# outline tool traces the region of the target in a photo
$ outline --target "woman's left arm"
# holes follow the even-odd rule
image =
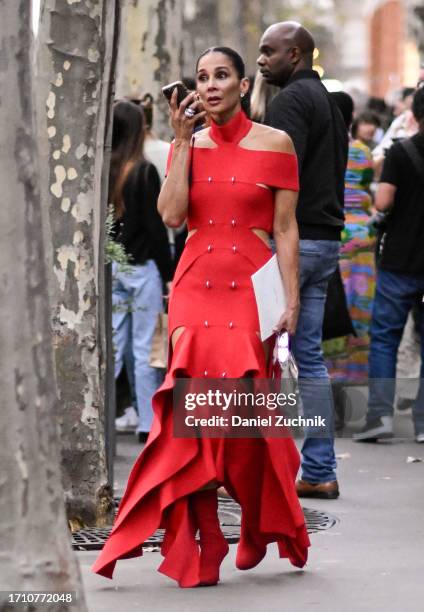
[[[274,331],[286,330],[291,335],[295,333],[299,311],[299,237],[296,216],[296,207],[299,193],[289,190],[281,189],[276,191],[275,201],[273,231],[276,247],[277,257],[287,299],[287,306]]]

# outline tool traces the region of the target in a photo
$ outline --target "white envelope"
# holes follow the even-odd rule
[[[286,297],[278,263],[277,257],[275,254],[269,261],[251,276],[256,300],[259,318],[261,339],[263,341],[270,337],[274,332],[273,330],[280,318],[286,308]]]

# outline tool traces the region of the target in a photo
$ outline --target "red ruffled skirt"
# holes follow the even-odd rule
[[[255,540],[265,544],[277,542],[280,556],[288,558],[293,565],[301,568],[306,562],[309,543],[304,517],[295,489],[295,480],[299,466],[299,454],[291,438],[174,438],[173,433],[173,388],[178,377],[191,378],[204,377],[219,378],[223,375],[229,378],[251,377],[266,378],[268,371],[264,350],[258,335],[258,319],[250,275],[271,257],[269,249],[247,229],[239,234],[237,252],[221,235],[222,243],[215,237],[214,249],[208,249],[210,242],[206,229],[196,233],[188,242],[175,277],[170,305],[170,338],[175,328],[185,328],[175,345],[165,381],[153,398],[154,420],[147,444],[132,469],[112,532],[92,569],[101,575],[111,578],[117,560],[142,555],[142,545],[159,527],[166,530],[161,550],[164,560],[158,570],[177,581],[182,586],[190,586],[199,582],[199,552],[188,504],[188,496],[212,481],[222,484],[242,508],[241,543],[253,529]],[[254,249],[243,249],[244,242],[253,245]]]

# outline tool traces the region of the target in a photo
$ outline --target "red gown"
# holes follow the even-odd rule
[[[193,378],[236,378],[248,376],[266,378],[269,370],[262,344],[258,337],[259,321],[250,275],[271,258],[272,252],[250,228],[259,228],[271,233],[274,207],[274,188],[298,190],[297,164],[295,155],[242,148],[239,143],[251,129],[252,123],[241,111],[223,127],[212,123],[209,134],[216,146],[212,148],[194,148],[191,164],[191,182],[187,228],[198,230],[188,240],[174,278],[169,307],[169,339],[176,328],[185,328],[170,356],[168,371],[164,382],[153,398],[154,420],[147,444],[132,469],[112,532],[93,567],[93,571],[111,579],[117,560],[142,555],[142,543],[160,527],[167,529],[161,551],[165,558],[158,570],[179,582],[180,586],[189,586],[199,582],[199,554],[187,496],[213,480],[223,485],[242,508],[241,542],[252,530],[263,544],[277,541],[280,557],[288,557],[292,564],[301,568],[306,562],[309,543],[304,516],[296,494],[295,480],[299,465],[299,455],[292,438],[197,439],[173,437],[173,388],[176,377]]]

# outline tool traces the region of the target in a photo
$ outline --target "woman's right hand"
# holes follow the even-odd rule
[[[190,141],[192,136],[194,127],[196,122],[202,120],[206,117],[206,112],[202,110],[197,112],[199,108],[201,108],[196,92],[191,92],[177,107],[177,89],[175,88],[171,97],[170,104],[171,125],[173,129],[176,142],[177,141]],[[189,107],[196,111],[196,113],[192,118],[185,116],[185,110]]]

